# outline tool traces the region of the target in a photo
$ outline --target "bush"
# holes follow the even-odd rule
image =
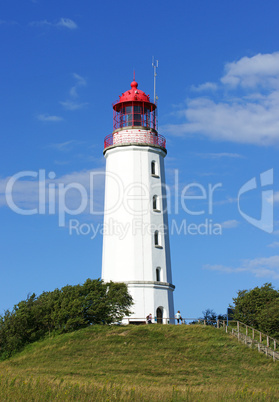
[[[132,304],[132,299],[128,292],[126,284],[120,283],[103,283],[100,279],[96,280],[87,279],[83,285],[71,286],[67,285],[60,290],[56,289],[52,292],[44,292],[38,297],[34,294],[28,296],[26,300],[22,301],[15,305],[12,311],[5,311],[4,316],[0,316],[0,358],[4,359],[10,356],[14,353],[22,349],[24,345],[38,340],[46,335],[54,331],[60,333],[73,331],[93,324],[108,323],[112,323],[120,320],[125,316],[130,314],[130,308]]]

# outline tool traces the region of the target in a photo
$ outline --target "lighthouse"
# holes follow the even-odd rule
[[[156,104],[150,101],[150,97],[138,88],[138,83],[134,80],[131,84],[131,88],[119,96],[119,100],[113,104],[113,133],[105,137],[103,153],[106,159],[105,202],[104,211],[103,251],[102,266],[102,278],[104,282],[114,281],[126,283],[134,302],[132,308],[133,314],[129,317],[123,319],[123,323],[144,323],[147,315],[152,314],[153,322],[160,324],[165,324],[173,321],[174,316],[173,297],[174,286],[172,280],[168,224],[167,207],[167,195],[165,177],[164,159],[167,153],[165,138],[157,132],[157,121]]]

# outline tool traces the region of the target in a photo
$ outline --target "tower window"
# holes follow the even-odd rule
[[[151,175],[157,177],[158,177],[158,165],[156,161],[152,161],[151,164]]]
[[[156,281],[160,282],[161,280],[161,269],[162,268],[158,267],[156,269]]]
[[[154,243],[155,247],[160,248],[162,248],[161,243],[161,236],[159,232],[159,231],[156,230],[154,233]]]
[[[156,211],[160,211],[159,199],[157,195],[154,195],[153,198],[153,210]]]
[[[134,120],[133,125],[136,126],[143,126],[142,117],[143,117],[142,114],[142,106],[134,106]]]
[[[154,240],[155,246],[158,246],[159,244],[159,232],[157,231],[155,231],[154,236]]]

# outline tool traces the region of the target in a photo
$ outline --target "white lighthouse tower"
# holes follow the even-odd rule
[[[129,90],[122,94],[113,106],[113,133],[105,138],[103,153],[106,159],[106,175],[103,246],[102,279],[106,282],[112,281],[126,283],[134,302],[132,309],[133,313],[129,318],[129,322],[144,322],[147,315],[151,313],[153,317],[153,322],[162,323],[173,322],[174,313],[173,300],[173,293],[174,287],[172,281],[167,210],[164,159],[167,153],[165,138],[157,133],[156,112],[156,104],[151,102],[149,96],[139,89],[137,82],[133,81]],[[122,321],[127,322],[128,318]]]

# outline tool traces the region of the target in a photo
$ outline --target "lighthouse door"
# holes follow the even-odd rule
[[[162,324],[163,314],[162,310],[159,306],[156,311],[157,321],[158,324]]]

